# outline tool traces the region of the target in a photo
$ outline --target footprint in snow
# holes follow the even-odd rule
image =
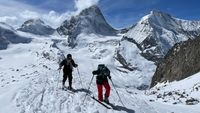
[[[98,110],[93,113],[100,113]]]
[[[77,112],[81,112],[81,108],[82,107],[79,106],[75,107],[74,111],[75,110]]]
[[[18,104],[17,103],[16,107],[20,107],[22,105]]]
[[[27,75],[20,75],[22,77]]]

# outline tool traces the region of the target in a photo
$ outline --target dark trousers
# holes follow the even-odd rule
[[[64,72],[63,75],[63,79],[62,83],[63,81],[63,86],[64,86],[67,79],[68,77],[69,85],[70,89],[72,86],[72,80],[73,76],[72,78],[72,72]]]

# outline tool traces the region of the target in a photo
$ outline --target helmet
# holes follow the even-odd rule
[[[67,58],[72,58],[72,56],[73,55],[69,54],[68,53]]]

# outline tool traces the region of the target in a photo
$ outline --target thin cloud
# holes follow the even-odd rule
[[[36,8],[32,6],[19,2],[13,0],[9,0],[9,2],[4,0],[5,1],[0,1],[0,9],[4,9],[4,10],[0,12],[0,22],[4,22],[14,27],[15,28],[19,28],[23,23],[29,19],[32,19],[39,18],[46,22],[48,24],[55,28],[57,28],[64,20],[69,19],[73,14],[74,16],[74,12],[66,12],[61,14],[54,11],[48,11],[41,9]]]
[[[67,1],[61,1],[59,2],[56,0],[51,1],[47,0],[42,2],[41,5],[28,5],[28,2],[25,2],[21,0],[11,0],[7,1],[5,0],[1,0],[0,3],[0,9],[4,9],[4,10],[0,12],[0,22],[4,22],[14,27],[15,28],[19,28],[23,23],[29,19],[41,18],[39,19],[41,19],[54,28],[55,28],[59,27],[64,20],[69,19],[72,15],[76,15],[77,14],[83,9],[89,7],[93,5],[98,4],[99,0],[73,0],[75,1],[70,3],[67,5],[71,4],[74,10],[68,11],[69,12],[59,13],[54,11],[49,10],[46,6],[56,5],[54,3],[64,3]],[[31,4],[30,1],[29,4]]]
[[[98,4],[100,0],[75,0],[75,8],[79,11],[80,11],[93,5],[97,5]]]
[[[18,2],[14,0],[8,0],[10,1],[5,0],[1,0],[0,3],[1,13],[0,11],[0,16],[7,16],[15,14],[16,16],[16,12],[18,13],[23,11],[26,10],[30,10],[38,12],[45,12],[45,10],[39,9],[36,8],[30,5],[25,4],[20,2]]]

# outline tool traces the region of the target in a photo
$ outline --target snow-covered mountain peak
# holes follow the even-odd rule
[[[38,35],[49,35],[53,34],[53,33],[55,30],[53,28],[46,24],[40,19],[31,19],[29,20],[28,20],[25,22],[24,23],[18,30],[25,32],[27,32]]]
[[[111,27],[106,21],[104,17],[99,8],[95,5],[93,6],[92,6],[83,10],[79,13],[79,15],[74,16],[69,20],[64,21],[62,24],[57,30],[60,35],[64,35],[69,37],[68,38],[69,45],[74,46],[76,45],[76,39],[78,35],[82,33],[89,34],[98,34],[102,35],[111,36],[116,35],[116,30]]]
[[[151,11],[150,12],[151,17],[152,16],[163,17],[172,17],[170,14],[163,12],[159,10],[153,10]]]
[[[154,21],[157,21],[157,19],[168,18],[168,19],[173,17],[169,14],[158,10],[153,10],[151,11],[150,12],[150,13],[142,17],[139,22],[146,21],[152,19],[150,20],[154,19]]]
[[[125,38],[123,39],[131,40],[138,45],[142,52],[145,57],[150,60],[155,60],[159,58],[159,59],[164,57],[164,56],[173,45],[181,41],[184,41],[190,38],[194,38],[200,35],[200,21],[195,21],[183,20],[175,18],[168,14],[161,11],[156,10],[152,10],[149,14],[145,16],[131,29],[125,34]]]
[[[151,27],[157,26],[168,27],[171,25],[173,26],[174,25],[178,23],[174,22],[175,21],[174,17],[171,16],[171,15],[161,11],[157,10],[152,10],[149,14],[141,18],[141,20],[137,23],[142,24],[148,25],[147,24]]]

